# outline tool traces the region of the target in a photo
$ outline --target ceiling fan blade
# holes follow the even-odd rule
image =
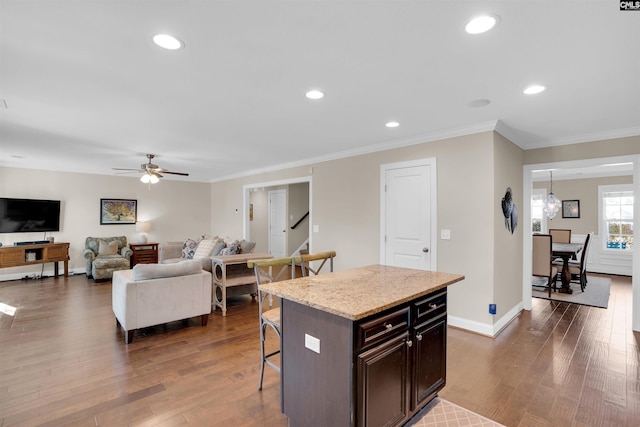
[[[137,172],[144,172],[144,170],[140,169],[121,168],[112,168],[112,170],[128,171]]]
[[[184,176],[189,176],[189,174],[188,173],[174,172],[169,171],[165,170],[163,170],[162,173],[169,174],[179,175]]]

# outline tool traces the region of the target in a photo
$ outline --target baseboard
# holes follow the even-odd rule
[[[40,276],[41,272],[39,269],[37,272],[33,271],[25,272],[25,271],[17,273],[0,275],[0,282],[16,280],[22,280],[25,276],[29,276],[30,278],[34,275]],[[81,274],[85,274],[85,268],[78,268],[74,269],[69,269],[69,276]],[[42,274],[45,278],[48,277],[53,277],[54,271],[53,269],[49,270],[45,270]],[[62,269],[59,272],[59,277],[64,277]]]
[[[516,318],[523,309],[523,304],[520,302],[494,323],[490,324],[483,323],[455,316],[448,315],[448,324],[451,326],[470,331],[482,335],[493,338],[497,336],[512,320]]]

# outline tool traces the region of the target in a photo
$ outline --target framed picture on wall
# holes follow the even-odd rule
[[[562,200],[562,218],[580,218],[580,200]]]
[[[100,225],[121,224],[135,224],[137,219],[137,200],[123,199],[100,199]]]

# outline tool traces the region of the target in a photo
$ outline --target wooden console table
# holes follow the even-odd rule
[[[54,262],[54,275],[58,277],[58,262],[64,262],[64,276],[68,278],[69,243],[45,243],[43,244],[5,246],[0,247],[0,268],[23,266]]]
[[[256,294],[256,283],[254,270],[247,267],[247,261],[256,259],[270,259],[274,256],[264,253],[249,253],[245,254],[212,257],[212,270],[213,289],[212,308],[220,307],[222,311],[222,315],[226,317],[226,298],[229,296],[251,293],[252,295]]]

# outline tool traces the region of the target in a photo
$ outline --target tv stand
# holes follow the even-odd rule
[[[0,247],[0,268],[23,266],[53,262],[54,264],[54,275],[58,277],[58,262],[64,262],[64,276],[68,278],[69,243],[47,243],[38,244],[20,244],[12,246],[4,246]]]

